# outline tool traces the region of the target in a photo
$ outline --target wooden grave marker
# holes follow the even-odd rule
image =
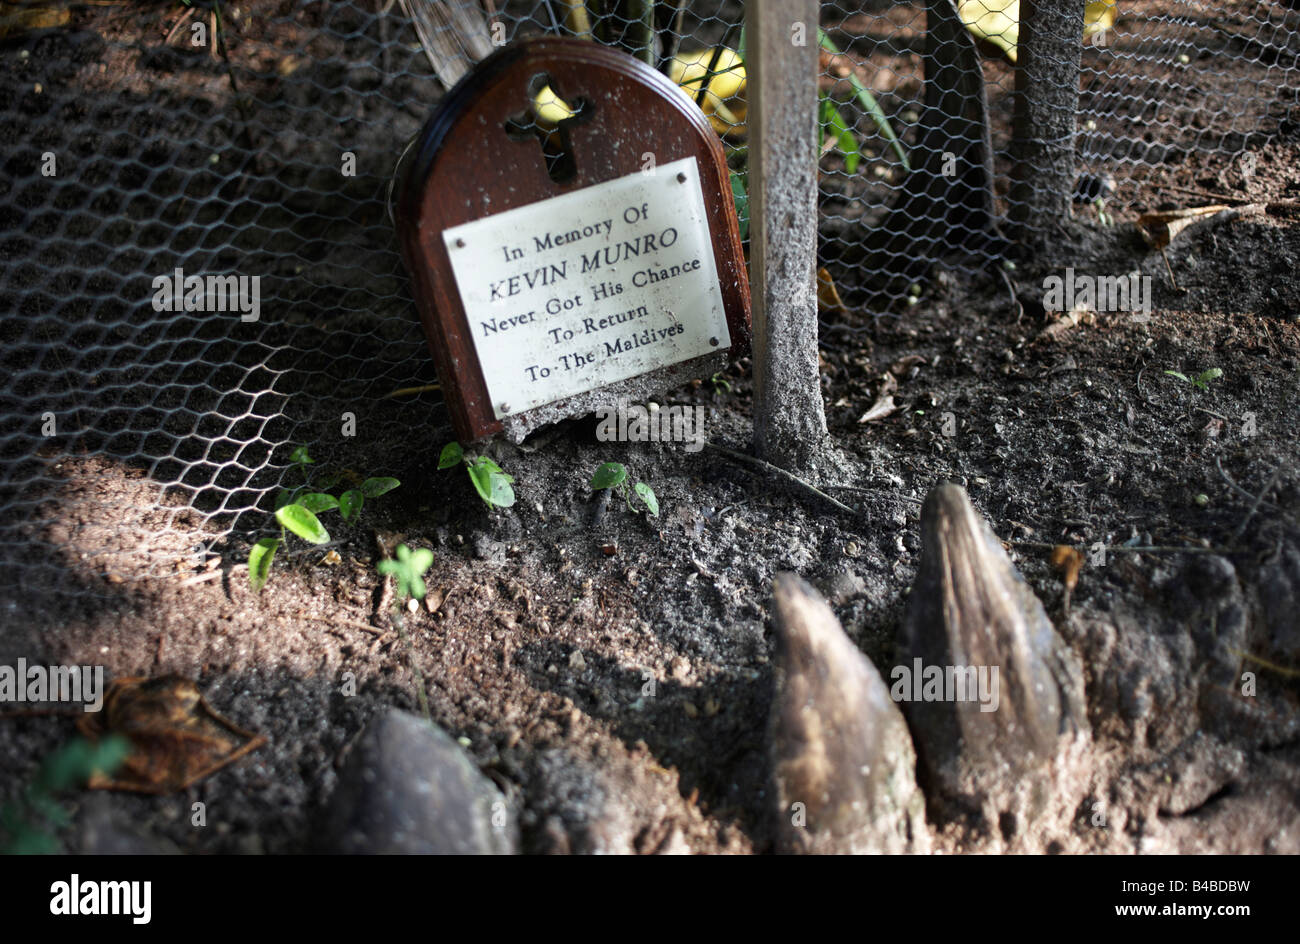
[[[620,398],[641,399],[715,371],[749,346],[749,289],[729,175],[720,141],[696,105],[666,77],[623,52],[586,41],[543,37],[511,44],[484,60],[447,94],[423,129],[402,179],[396,219],[402,251],[456,435],[465,443],[504,431],[516,441],[540,425],[593,411]],[[538,123],[534,101],[548,87],[573,113],[554,124]]]

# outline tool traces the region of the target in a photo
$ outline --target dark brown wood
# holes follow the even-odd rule
[[[641,171],[648,152],[658,166],[691,156],[697,159],[719,283],[735,355],[747,351],[750,331],[748,282],[728,172],[721,143],[697,107],[669,79],[628,55],[587,41],[543,37],[508,46],[484,60],[448,93],[423,128],[403,179],[397,207],[397,223],[402,252],[413,281],[415,297],[457,436],[466,443],[501,431],[504,425],[495,418],[441,233],[448,228]],[[540,75],[546,77],[555,93],[571,104],[588,103],[582,115],[559,123],[575,162],[572,176],[560,183],[550,177],[538,137],[507,133],[507,122],[525,110]]]

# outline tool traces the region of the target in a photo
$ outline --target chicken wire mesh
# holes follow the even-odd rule
[[[572,31],[576,5],[561,2],[459,3],[441,11],[418,1],[122,3],[70,7],[6,6],[0,30],[4,90],[0,114],[6,149],[0,192],[0,568],[10,593],[75,573],[81,591],[179,565],[201,543],[237,533],[249,539],[267,519],[294,443],[321,445],[340,467],[363,467],[375,444],[446,425],[388,213],[389,185],[399,156],[443,90],[419,41],[436,47],[448,82],[489,46],[534,33]],[[1239,156],[1295,122],[1298,14],[1279,3],[1120,2],[1115,21],[1084,44],[1078,117],[1080,173],[1116,181],[1097,193],[1117,220],[1176,192],[1178,166],[1192,155]],[[878,314],[905,311],[932,259],[971,274],[984,268],[1006,247],[973,228],[887,239],[907,227],[906,181],[942,155],[924,132],[926,3],[823,4],[821,254],[853,310]],[[703,74],[732,68],[712,50],[741,48],[742,6],[734,2],[625,5],[591,27],[599,39],[641,51],[701,102],[744,180],[744,95],[702,95]],[[991,138],[992,211],[999,220],[1008,212],[1013,79],[1005,36],[985,36],[978,65]],[[203,284],[189,304],[192,276],[227,278]],[[648,34],[639,10],[656,17]]]

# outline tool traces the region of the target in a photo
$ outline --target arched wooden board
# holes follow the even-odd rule
[[[587,41],[543,37],[511,44],[484,60],[447,94],[421,132],[401,184],[396,216],[402,252],[413,282],[416,301],[458,439],[469,442],[504,430],[492,407],[443,235],[446,229],[643,171],[646,154],[659,166],[687,158],[695,158],[733,357],[747,350],[750,336],[748,281],[728,172],[721,143],[695,104],[664,76],[627,54]],[[538,137],[507,134],[506,122],[524,112],[542,74],[567,102],[587,101],[591,111],[560,123],[573,158],[572,175],[561,183],[551,179]],[[638,386],[627,381],[506,418],[515,435],[542,423],[587,411]],[[661,389],[703,373],[706,361],[716,371],[719,358],[715,354],[664,368]]]

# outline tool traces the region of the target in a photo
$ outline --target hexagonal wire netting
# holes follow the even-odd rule
[[[0,23],[5,155],[0,191],[0,583],[13,592],[73,571],[80,590],[185,564],[196,543],[259,527],[288,466],[290,444],[330,440],[338,466],[362,465],[373,446],[446,422],[437,394],[409,392],[435,383],[386,207],[393,167],[443,91],[409,17],[415,15],[448,83],[497,41],[580,26],[575,3],[407,0],[193,2],[16,7]],[[1242,153],[1295,118],[1298,14],[1277,3],[1120,2],[1116,21],[1085,44],[1078,119],[1081,171],[1116,176],[1108,212],[1124,219],[1143,177],[1192,155]],[[945,256],[944,264],[975,273],[996,258],[1001,246],[906,231],[905,181],[930,147],[923,134],[926,3],[823,4],[822,256],[856,315],[897,313],[917,290],[915,272],[895,261]],[[741,47],[742,7],[730,0],[612,6],[655,11],[654,61],[697,91],[716,46]],[[979,58],[992,143],[994,214],[1006,214],[1014,72],[1005,42],[990,34]],[[155,280],[177,274],[258,277],[255,321],[251,282],[225,312],[189,310]],[[704,100],[736,171],[744,172],[743,99]],[[637,47],[634,18],[588,21],[599,39]],[[967,0],[961,10],[973,20],[998,0]],[[901,228],[906,239],[881,250],[880,239]],[[357,435],[339,436],[351,413]]]

